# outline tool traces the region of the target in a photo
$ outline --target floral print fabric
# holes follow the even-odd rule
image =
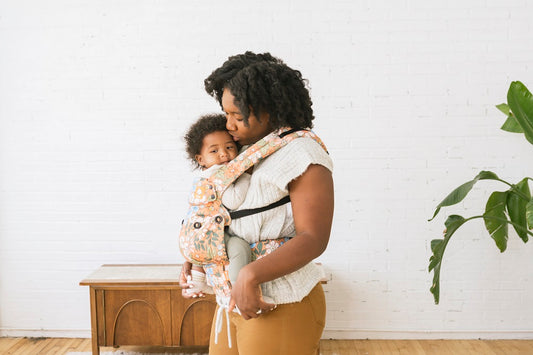
[[[281,128],[255,143],[227,164],[214,171],[209,178],[199,178],[193,182],[193,190],[189,201],[190,207],[186,217],[183,222],[179,237],[180,250],[185,259],[195,264],[203,265],[205,270],[208,283],[212,286],[217,296],[230,296],[231,287],[226,266],[229,262],[226,253],[224,239],[224,227],[230,225],[231,221],[230,215],[221,202],[221,197],[226,188],[248,169],[294,139],[300,137],[310,137],[314,139],[326,149],[321,140],[310,130],[299,130],[280,137],[285,132],[289,131],[289,128]],[[285,242],[287,238],[276,239],[254,243],[251,247],[254,255],[257,259],[267,255]]]

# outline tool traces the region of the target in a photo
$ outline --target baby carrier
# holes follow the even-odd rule
[[[319,137],[309,130],[282,128],[271,133],[249,147],[230,162],[216,170],[207,178],[199,178],[194,182],[192,195],[189,200],[190,207],[186,217],[182,224],[179,239],[181,252],[186,259],[194,264],[201,264],[205,270],[208,283],[213,287],[219,306],[219,313],[223,309],[227,311],[231,290],[231,284],[227,268],[229,261],[226,253],[224,239],[224,228],[230,225],[231,220],[267,210],[284,204],[290,201],[288,196],[267,206],[253,209],[230,212],[222,205],[221,197],[225,190],[241,175],[252,166],[287,144],[294,139],[301,137],[309,137],[314,139],[327,151]],[[256,243],[252,247],[253,251],[260,254],[261,244]],[[217,314],[217,328],[220,329],[219,320],[221,315]],[[285,240],[275,242],[281,245]],[[270,244],[275,241],[265,241]]]

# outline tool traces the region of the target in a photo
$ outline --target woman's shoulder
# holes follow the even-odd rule
[[[318,142],[311,138],[303,137],[293,140],[276,152],[262,162],[260,167],[261,173],[270,176],[269,180],[274,180],[279,187],[284,189],[290,181],[303,174],[311,164],[315,164],[322,165],[332,172],[333,168],[333,163],[329,155]]]
[[[296,138],[287,144],[287,146],[291,146],[300,147],[308,149],[313,149],[316,147],[320,147],[322,151],[327,152],[321,144],[315,139],[309,136],[304,136],[302,137]],[[317,135],[317,139],[320,140],[320,139]]]
[[[318,164],[323,165],[330,170],[332,170],[333,166],[331,158],[328,153],[321,144],[318,143],[315,139],[308,137],[302,137],[293,140],[280,150],[280,154],[279,155],[290,161],[294,161],[296,160],[309,163],[310,164]]]

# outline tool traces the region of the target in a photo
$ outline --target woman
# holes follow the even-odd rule
[[[322,147],[312,139],[299,137],[254,167],[250,184],[242,209],[263,207],[289,194],[291,203],[257,214],[232,221],[232,231],[250,243],[287,237],[292,238],[267,255],[242,268],[232,289],[230,310],[237,305],[241,315],[230,311],[232,347],[228,347],[226,330],[224,326],[216,345],[211,335],[210,354],[239,354],[243,355],[278,354],[316,354],[325,322],[325,304],[324,293],[320,283],[321,272],[312,261],[324,252],[328,244],[333,214],[333,198],[332,161]],[[205,80],[206,91],[218,100],[227,118],[226,127],[234,140],[245,146],[254,143],[279,127],[312,128],[313,112],[308,91],[299,71],[291,69],[280,60],[268,54],[247,53],[231,57]],[[180,279],[183,287],[188,287],[186,280],[190,265],[185,263]],[[265,303],[261,296],[263,292],[273,298],[275,304]]]

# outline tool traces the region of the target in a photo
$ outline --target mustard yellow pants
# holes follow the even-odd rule
[[[226,321],[226,313],[223,312],[223,324],[222,329],[218,336],[218,344],[214,344],[215,334],[214,322],[211,330],[209,355],[316,355],[319,348],[319,343],[325,324],[326,309],[324,291],[319,282],[302,301],[295,303],[278,305],[276,309],[255,319],[245,320],[238,314],[234,312],[229,312],[232,348],[228,348],[228,341]]]

